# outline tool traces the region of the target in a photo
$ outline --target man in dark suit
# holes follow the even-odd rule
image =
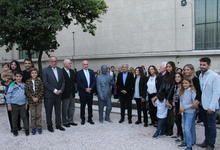
[[[132,101],[133,95],[134,81],[134,77],[132,73],[128,72],[128,65],[126,64],[124,65],[122,65],[122,72],[118,74],[117,81],[117,85],[119,98],[120,104],[121,114],[121,118],[119,122],[120,123],[124,122],[125,113],[125,109],[127,108],[128,114],[128,123],[131,124],[132,122]]]
[[[65,84],[63,74],[63,70],[58,67],[57,66],[57,59],[54,55],[53,57],[50,57],[49,62],[50,65],[47,67],[43,69],[42,76],[45,89],[44,98],[44,102],[46,114],[46,119],[47,123],[48,131],[53,132],[54,132],[52,120],[52,116],[53,106],[55,109],[55,116],[56,128],[62,131],[66,130],[61,126],[61,95],[64,90]]]
[[[86,60],[82,61],[83,69],[79,71],[78,70],[77,77],[77,82],[79,94],[81,106],[80,105],[80,110],[81,124],[84,125],[85,123],[85,107],[87,103],[88,109],[88,121],[90,124],[94,124],[93,120],[92,119],[93,115],[92,114],[93,94],[93,93],[95,89],[95,75],[93,70],[89,69],[88,68],[88,61]]]
[[[70,127],[70,125],[75,126],[77,125],[73,120],[75,108],[75,88],[76,78],[76,74],[71,68],[72,63],[70,59],[65,59],[64,62],[63,73],[65,81],[65,86],[64,90],[62,94],[62,120],[63,126],[68,127]]]

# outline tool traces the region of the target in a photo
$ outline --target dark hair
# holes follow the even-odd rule
[[[15,73],[14,71],[14,76],[19,75],[21,75],[23,78],[23,73],[20,71],[16,71]]]
[[[175,80],[175,71],[176,67],[174,62],[173,61],[169,61],[168,63],[167,61],[166,68],[167,66],[167,65],[171,65],[172,69],[172,71],[171,72],[167,72],[166,70],[166,72],[163,79],[164,79],[165,82],[170,83],[174,82]]]
[[[183,78],[183,74],[179,72],[176,72],[175,75],[176,77],[177,74],[180,75],[181,79],[180,84],[182,82]],[[176,81],[175,82],[176,84]]]
[[[204,57],[199,60],[201,62],[206,62],[209,66],[211,63],[211,59],[208,57]]]
[[[2,66],[3,68],[6,64],[9,68],[10,67],[8,63],[3,63]]]
[[[182,68],[178,68],[177,66],[176,71],[177,72],[178,72],[182,73],[183,71],[183,69]]]
[[[29,62],[33,63],[31,59],[27,58],[26,59],[25,57],[24,62],[27,61],[31,61]]]
[[[31,68],[30,73],[31,75],[31,72],[36,71],[38,74],[39,72],[37,68]]]
[[[12,60],[10,63],[10,70],[13,72],[21,72],[21,70],[19,62],[15,60]],[[12,70],[11,66],[13,62],[14,63],[15,63],[17,67],[16,66],[16,70]]]
[[[157,66],[151,65],[148,67],[148,75],[151,76],[150,69],[152,66],[155,71],[156,76],[158,73],[158,71],[156,67]]]
[[[141,77],[144,77],[144,72],[142,67],[136,67],[135,69],[135,73],[138,68],[139,72],[139,73]]]

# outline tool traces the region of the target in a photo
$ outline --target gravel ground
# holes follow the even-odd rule
[[[95,125],[91,125],[87,123],[84,126],[80,125],[79,110],[80,109],[76,108],[75,117],[75,121],[79,125],[75,127],[67,128],[65,132],[55,130],[55,133],[49,133],[45,128],[45,114],[43,117],[43,123],[44,129],[42,135],[31,135],[27,137],[24,135],[23,131],[19,132],[19,136],[15,137],[9,132],[9,128],[8,119],[6,113],[5,107],[1,106],[0,109],[0,115],[1,113],[0,122],[1,125],[0,130],[0,149],[3,150],[53,150],[113,150],[178,150],[177,145],[171,137],[161,137],[157,139],[153,139],[152,136],[155,131],[155,127],[143,127],[143,124],[139,125],[134,124],[137,118],[133,116],[133,124],[129,125],[126,120],[123,124],[119,124],[118,121],[120,119],[120,115],[116,113],[112,113],[111,116],[113,123],[109,123],[105,122],[102,124],[98,123],[98,112],[94,110],[94,117]],[[197,142],[201,142],[204,137],[204,130],[201,125],[197,125]],[[220,150],[220,140],[219,136],[218,136],[216,142],[216,150]],[[195,145],[193,148],[195,150],[203,150]],[[218,135],[219,135],[220,131],[218,129]]]

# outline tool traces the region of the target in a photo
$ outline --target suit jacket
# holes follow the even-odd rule
[[[146,99],[147,91],[146,77],[144,76],[145,77],[141,77],[139,83],[139,93],[142,98]],[[135,77],[134,82],[134,87],[135,89],[135,84],[137,77]]]
[[[133,93],[134,91],[133,92],[134,84],[134,77],[132,73],[128,72],[127,78],[126,79],[125,84],[124,86],[123,79],[123,73],[121,72],[118,74],[117,81],[118,95],[123,97],[124,96],[128,96],[128,99],[132,99],[133,97]],[[127,91],[127,94],[124,94],[120,92],[123,90]]]
[[[37,103],[43,103],[42,102],[44,92],[44,88],[42,80],[39,78],[35,80],[35,92],[33,89],[33,84],[31,79],[29,79],[26,81],[25,92],[26,95],[28,99],[28,103],[31,104],[36,104],[36,101],[35,103],[32,99],[32,97],[34,97],[38,98],[38,102]]]
[[[84,99],[84,97],[88,97],[91,98],[93,97],[93,93],[95,90],[95,74],[93,70],[89,69],[88,69],[90,76],[90,83],[89,87],[88,85],[85,74],[84,73],[83,69],[77,72],[77,84],[79,95],[82,98],[80,99]],[[90,94],[85,91],[86,88],[90,88],[92,89],[92,93]]]
[[[62,69],[65,82],[65,86],[64,90],[62,94],[62,99],[64,99],[69,98],[72,93],[73,97],[75,97],[75,89],[76,77],[76,73],[71,69],[69,69],[70,74],[70,78],[69,76],[65,69],[64,68]]]
[[[54,92],[55,89],[60,90],[63,92],[64,91],[65,83],[62,69],[58,67],[57,68],[58,77],[58,81],[57,81],[52,69],[49,65],[48,67],[44,68],[42,72],[42,76],[44,85],[44,88],[45,98],[50,98],[57,97],[57,96]]]

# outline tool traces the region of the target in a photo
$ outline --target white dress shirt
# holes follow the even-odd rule
[[[52,67],[53,72],[58,83],[58,74],[56,66],[55,68],[54,68]]]
[[[87,82],[89,88],[90,85],[90,77],[89,70],[87,69],[83,69]]]
[[[135,83],[134,97],[135,98],[141,98],[140,95],[139,85],[140,81],[140,76],[137,76]]]
[[[211,109],[209,110],[216,111],[218,108],[219,110],[219,106],[220,90],[220,76],[218,74],[211,70],[209,70],[204,73],[201,73],[199,77],[201,87],[202,95],[202,105],[205,110]]]
[[[154,77],[150,76],[148,81],[147,84],[148,87],[147,92],[150,94],[157,93],[156,84],[156,76],[152,76]]]
[[[64,68],[70,78],[70,70],[64,67]]]

